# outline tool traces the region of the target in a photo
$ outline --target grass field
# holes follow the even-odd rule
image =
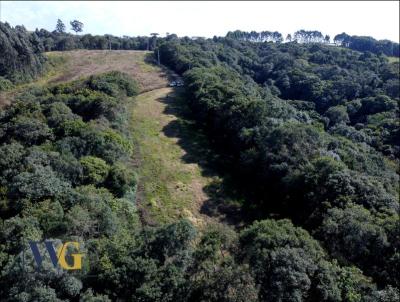
[[[177,117],[176,112],[169,110],[175,99],[171,88],[162,88],[139,95],[133,104],[131,125],[135,143],[139,149],[140,158],[139,173],[140,177],[139,184],[139,202],[144,211],[145,218],[148,223],[169,222],[185,216],[197,225],[203,225],[212,219],[208,216],[201,213],[201,207],[209,198],[203,188],[218,180],[216,176],[203,176],[201,167],[197,164],[186,159],[188,154],[181,146],[178,136],[189,137],[200,146],[206,146],[205,137],[195,132],[191,123]]]

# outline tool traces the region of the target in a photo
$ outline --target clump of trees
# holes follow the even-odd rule
[[[226,37],[230,38],[244,41],[259,42],[273,42],[278,43],[283,41],[283,39],[282,34],[276,31],[274,32],[267,31],[257,32],[256,31],[246,32],[238,30],[235,31],[227,33]]]
[[[28,240],[42,240],[50,238],[65,239],[75,235],[88,242],[115,234],[127,232],[135,223],[134,195],[136,183],[134,171],[126,166],[126,160],[132,152],[132,146],[124,131],[126,122],[123,118],[126,102],[126,97],[135,95],[138,91],[137,84],[126,75],[118,72],[111,72],[75,82],[53,86],[39,87],[34,86],[23,91],[18,100],[0,113],[0,198],[1,202],[0,209],[0,261],[2,269],[2,275],[0,279],[0,294],[3,300],[44,300],[59,301],[76,297],[82,288],[82,281],[75,277],[57,274],[48,271],[40,273],[27,279],[21,267],[14,262],[19,261],[22,250],[26,249]]]
[[[313,31],[299,30],[294,33],[293,38],[294,39],[290,41],[295,41],[301,43],[330,43],[330,38],[328,34],[324,36],[321,32],[317,31]]]
[[[367,36],[351,36],[345,33],[341,33],[334,37],[334,42],[338,45],[349,48],[355,50],[362,51],[366,51],[374,53],[382,53],[388,56],[393,56],[400,57],[400,52],[399,44],[388,40],[377,40],[371,37]]]

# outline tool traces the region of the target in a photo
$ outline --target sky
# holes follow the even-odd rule
[[[29,30],[44,28],[50,31],[54,30],[57,19],[61,18],[69,29],[69,21],[77,19],[85,24],[83,33],[100,34],[112,34],[118,36],[126,35],[130,36],[147,35],[156,32],[163,36],[167,33],[174,33],[180,36],[200,36],[204,37],[223,36],[229,31],[239,29],[245,31],[261,31],[265,30],[281,32],[285,36],[300,29],[311,30],[318,30],[333,37],[337,34],[345,32],[351,35],[367,35],[379,39],[388,39],[399,43],[399,1],[303,1],[286,1],[282,2],[266,1],[231,1],[186,2],[178,1],[139,1],[135,2],[99,1],[82,2],[64,1],[0,1],[0,21],[9,23],[13,26],[23,24]]]

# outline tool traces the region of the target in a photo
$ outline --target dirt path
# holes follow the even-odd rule
[[[180,119],[171,107],[176,101],[173,88],[163,88],[140,94],[135,98],[131,113],[131,123],[133,136],[138,149],[136,155],[140,157],[138,166],[139,172],[139,183],[138,202],[144,220],[150,224],[170,222],[178,218],[185,217],[192,221],[195,225],[200,226],[215,222],[217,219],[202,213],[201,208],[210,197],[205,193],[204,188],[217,180],[215,176],[203,176],[202,168],[196,163],[186,160],[188,154],[180,145],[180,137],[190,134],[195,141],[202,142],[198,139],[199,133],[188,133],[189,129],[186,121]]]

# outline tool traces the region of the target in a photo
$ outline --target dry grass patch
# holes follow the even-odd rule
[[[111,50],[75,50],[73,51],[56,52],[46,53],[50,57],[61,57],[65,59],[65,63],[63,63],[58,74],[49,79],[50,83],[66,82],[91,75],[117,70],[132,76],[139,84],[142,91],[147,91],[158,88],[165,87],[168,82],[166,73],[159,67],[146,62],[147,58],[153,54],[147,51]]]
[[[160,67],[149,62],[153,52],[145,51],[115,50],[110,51],[106,50],[72,50],[74,51],[50,52],[45,54],[49,59],[48,72],[31,83],[22,84],[11,90],[0,93],[0,108],[11,103],[17,93],[29,85],[40,85],[67,82],[92,75],[112,71],[120,71],[126,73],[131,76],[139,83],[140,91],[143,92],[159,88],[166,87],[168,83],[168,73]]]

